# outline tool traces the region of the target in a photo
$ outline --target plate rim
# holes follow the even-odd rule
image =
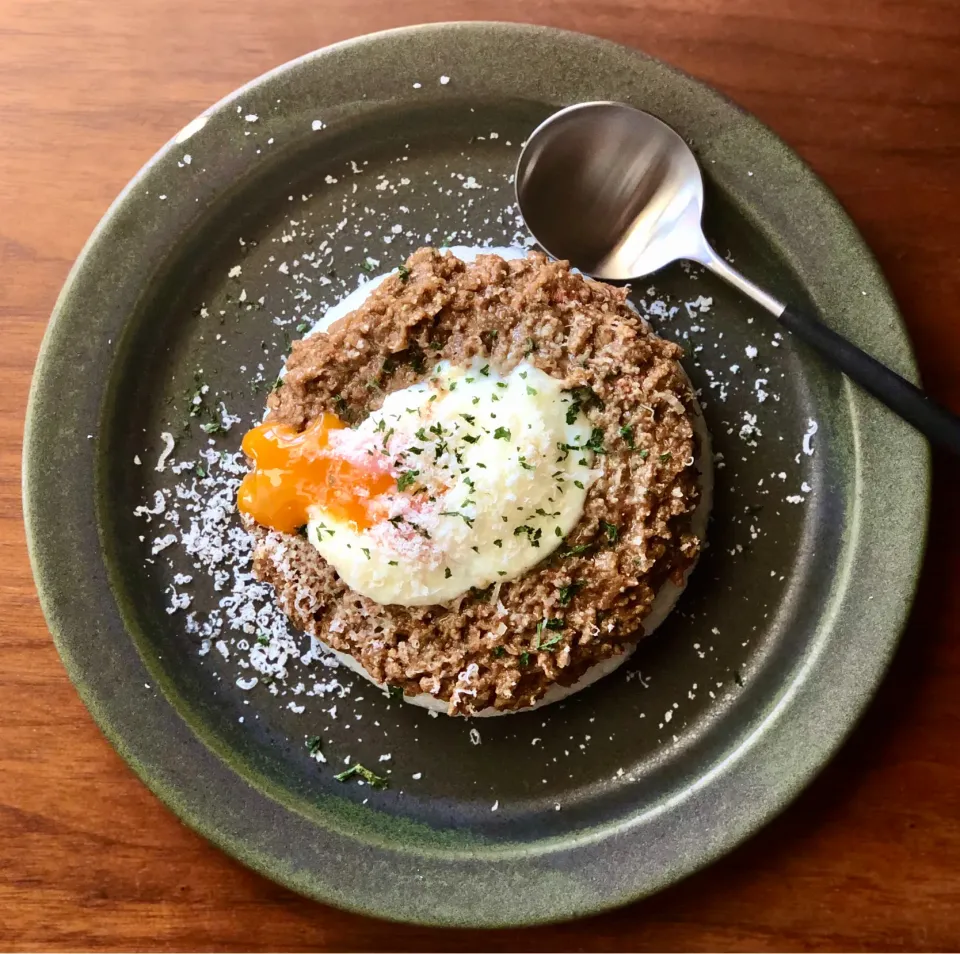
[[[639,891],[637,885],[602,896],[583,894],[571,905],[556,902],[556,889],[550,887],[521,914],[498,920],[497,913],[481,906],[454,919],[440,911],[434,919],[422,916],[406,917],[395,896],[384,906],[375,894],[373,904],[338,894],[284,865],[283,857],[273,857],[218,826],[218,820],[184,801],[166,773],[127,742],[123,725],[116,722],[117,702],[94,681],[75,652],[77,644],[52,564],[62,557],[44,532],[43,499],[49,497],[54,476],[45,465],[46,435],[51,430],[45,374],[67,329],[73,298],[85,269],[100,244],[107,241],[123,207],[139,184],[178,147],[176,135],[143,166],[116,198],[92,234],[69,272],[45,332],[30,387],[25,427],[23,463],[24,516],[30,560],[43,612],[70,678],[107,739],[147,785],[181,819],[233,857],[270,878],[318,900],[369,915],[422,924],[500,927],[565,920],[613,908],[651,894],[707,865],[745,841],[790,803],[838,751],[869,703],[892,658],[915,596],[928,528],[931,473],[929,447],[917,436],[914,475],[921,483],[911,509],[915,544],[906,556],[900,577],[900,613],[888,617],[887,632],[873,659],[866,689],[846,687],[833,702],[841,707],[830,741],[821,747],[813,766],[798,769],[754,815],[748,824],[648,880]],[[455,21],[402,27],[344,40],[280,65],[234,91],[200,114],[211,118],[287,71],[317,63],[336,52],[414,36],[447,39],[457,31],[490,36],[508,34],[553,44],[577,44],[673,73],[719,106],[734,109],[783,150],[793,168],[801,168],[818,191],[817,200],[831,208],[871,274],[872,284],[896,316],[895,352],[906,374],[916,381],[917,372],[906,328],[879,268],[861,236],[832,193],[803,160],[771,130],[707,84],[640,51],[592,36],[548,27],[493,21]],[[886,420],[847,381],[846,394],[858,429],[879,434]],[[156,712],[180,722],[192,733],[173,705],[161,695]],[[777,725],[766,720],[760,725],[765,735],[741,757],[755,756]],[[220,768],[253,789],[249,781],[222,764]],[[812,689],[807,682],[787,702]],[[575,843],[562,851],[575,853],[585,848]],[[217,767],[209,762],[205,767],[215,776]],[[257,790],[260,799],[270,798]]]

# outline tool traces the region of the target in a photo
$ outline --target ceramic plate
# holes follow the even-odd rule
[[[240,436],[261,412],[291,339],[372,272],[390,270],[420,244],[513,245],[526,237],[514,206],[511,176],[522,140],[551,110],[580,100],[627,101],[668,121],[693,145],[706,171],[708,236],[744,272],[783,298],[807,306],[898,371],[916,379],[908,340],[883,278],[853,225],[813,173],[772,133],[711,89],[637,52],[589,37],[522,26],[474,23],[426,26],[366,37],[319,51],[255,80],[186,126],[137,176],[108,212],[79,259],[56,306],[34,378],[26,440],[25,495],[30,548],[44,611],[69,674],[105,734],[150,788],[194,829],[254,869],[315,899],[388,918],[447,925],[516,925],[573,917],[625,903],[676,881],[732,848],[784,807],[835,752],[869,700],[891,657],[914,591],[927,515],[928,455],[923,439],[778,330],[769,317],[697,268],[674,267],[635,289],[632,300],[687,351],[686,368],[700,390],[717,457],[715,504],[707,551],[678,609],[628,666],[560,706],[481,722],[435,718],[313,658],[297,633],[277,656],[277,613],[247,581],[243,542],[230,510]],[[333,778],[351,759],[389,778],[388,790]],[[264,661],[263,630],[275,643]]]

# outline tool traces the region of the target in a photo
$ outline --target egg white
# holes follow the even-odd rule
[[[380,498],[385,510],[380,520],[364,531],[319,507],[311,507],[307,538],[352,589],[382,604],[426,605],[450,602],[469,590],[515,579],[556,550],[581,518],[586,493],[593,477],[589,425],[559,381],[525,362],[503,377],[485,361],[463,368],[440,362],[425,381],[386,396],[383,406],[354,429],[331,432],[330,446],[334,454],[390,474],[395,484]]]

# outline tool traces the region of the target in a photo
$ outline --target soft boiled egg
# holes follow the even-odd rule
[[[454,367],[442,361],[425,381],[387,395],[382,406],[355,428],[346,428],[334,415],[324,414],[301,433],[267,422],[247,434],[243,447],[255,465],[240,489],[238,507],[264,525],[290,533],[305,524],[308,539],[351,589],[383,604],[422,605],[450,602],[470,589],[516,578],[554,551],[579,520],[593,473],[590,426],[571,406],[572,399],[557,380],[525,362],[502,376],[488,364],[477,361],[469,367]]]

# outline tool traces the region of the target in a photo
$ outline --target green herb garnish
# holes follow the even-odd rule
[[[557,631],[564,629],[564,621],[559,618],[554,618],[550,619],[541,619],[537,625],[533,646],[534,650],[541,649],[548,649],[554,646],[561,640],[562,636],[558,634],[549,638],[542,644],[540,643],[542,633],[544,629]]]
[[[444,516],[458,517],[464,520],[468,527],[473,527],[474,519],[460,512],[452,511],[440,512],[439,515]]]
[[[397,479],[397,487],[399,491],[402,491],[413,484],[420,472],[417,470],[409,470],[400,474]]]
[[[577,591],[585,585],[585,581],[579,580],[560,588],[559,593],[559,602],[561,606],[566,606],[570,603]]]
[[[344,782],[357,775],[374,788],[383,789],[389,787],[389,781],[386,777],[379,776],[359,763],[354,763],[346,770],[334,776],[337,781]]]
[[[494,438],[496,439],[511,440],[511,433],[510,429],[501,426],[496,429],[494,433]]]
[[[603,402],[589,386],[583,386],[572,389],[571,393],[572,397],[570,406],[567,411],[566,420],[567,424],[574,424],[581,410],[587,411],[594,407],[603,410],[605,406]]]
[[[534,528],[528,525],[521,525],[514,529],[514,536],[518,536],[523,534],[527,535],[529,544],[535,548],[539,548],[542,535],[542,530],[539,528]]]
[[[605,450],[603,440],[603,430],[600,428],[593,428],[589,440],[584,444],[584,448],[592,450],[598,454],[605,454]]]

